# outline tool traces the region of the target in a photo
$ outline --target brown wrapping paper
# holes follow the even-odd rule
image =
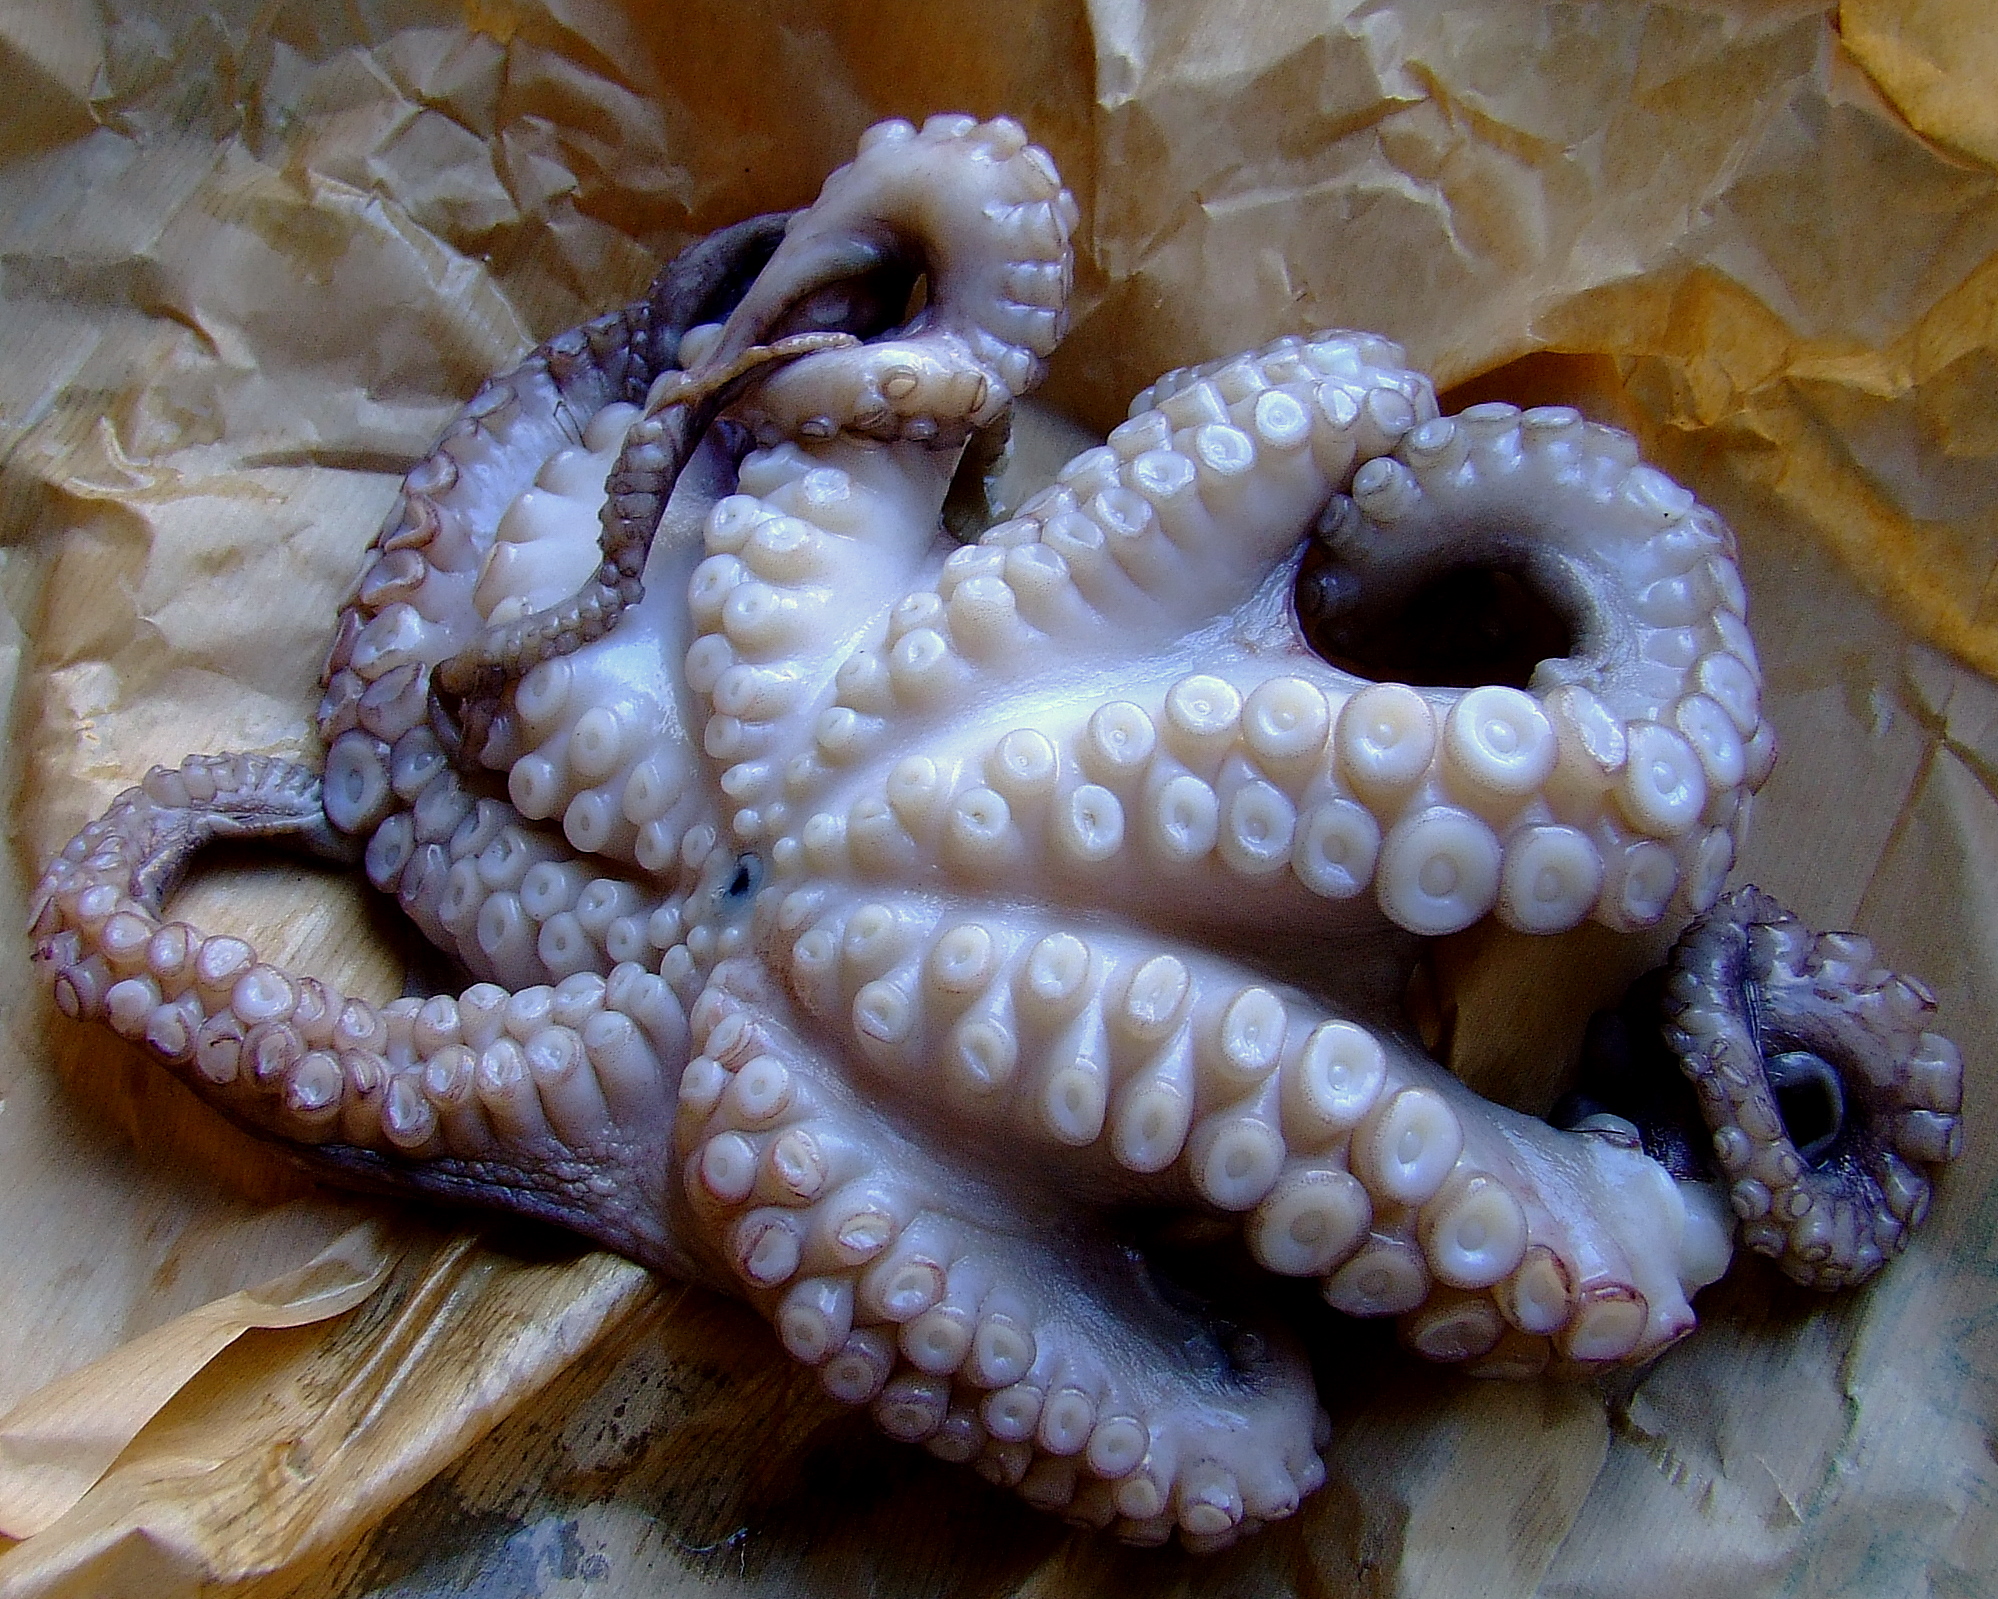
[[[1703,1330],[1651,1369],[1598,1386],[1482,1385],[1412,1360],[1376,1328],[1316,1325],[1332,1479],[1294,1521],[1206,1562],[1075,1534],[835,1410],[742,1309],[553,1239],[340,1199],[237,1133],[107,1035],[67,1026],[28,981],[25,942],[0,967],[8,1049],[0,1057],[0,1415],[88,1364],[308,1260],[364,1213],[385,1218],[389,1281],[358,1309],[311,1326],[244,1332],[178,1390],[71,1510],[0,1553],[0,1595],[872,1593],[1975,1594],[1998,1582],[1998,1298],[1991,1246],[1998,774],[1998,63],[1980,0],[1544,4],[1526,0],[1268,6],[1044,0],[994,7],[483,0],[372,11],[155,3],[21,7],[0,19],[0,668],[5,668],[12,924],[44,859],[146,765],[201,748],[303,753],[329,623],[400,473],[482,377],[549,332],[637,293],[660,258],[708,227],[807,198],[871,120],[950,109],[1017,114],[1058,161],[1084,209],[1075,327],[1046,395],[1097,430],[1158,370],[1324,323],[1380,327],[1467,401],[1565,399],[1624,426],[1735,523],[1783,747],[1741,869],[1820,926],[1857,924],[1935,988],[1967,1060],[1970,1139],[1913,1251],[1863,1294],[1821,1301],[1750,1263],[1701,1299]],[[1553,947],[1476,932],[1438,950],[1429,1018],[1466,1076],[1527,1106],[1545,1106],[1573,1059],[1582,1014],[1656,953],[1587,929]],[[281,865],[219,862],[177,913],[253,937],[268,956],[385,999],[422,952],[354,883]],[[140,1420],[133,1383],[109,1381],[68,1437]]]
[[[370,1297],[387,1279],[393,1264],[374,1223],[364,1223],[342,1235],[304,1265],[258,1285],[207,1302],[34,1392],[0,1419],[0,1536],[25,1541],[58,1522],[98,1481],[144,1427],[219,1354],[249,1330],[298,1327],[344,1314]]]

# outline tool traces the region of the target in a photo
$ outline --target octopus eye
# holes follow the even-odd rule
[[[1302,562],[1295,592],[1296,613],[1308,646],[1328,663],[1367,679],[1426,687],[1470,687],[1495,683],[1525,690],[1539,662],[1573,654],[1578,637],[1568,609],[1522,561],[1451,565],[1398,576],[1390,588],[1373,579],[1363,583],[1352,569],[1337,562],[1322,545],[1314,542]]]
[[[1811,1168],[1819,1167],[1838,1141],[1845,1125],[1846,1113],[1843,1087],[1838,1072],[1818,1055],[1800,1049],[1769,1056],[1765,1066],[1779,1114],[1800,1158]]]

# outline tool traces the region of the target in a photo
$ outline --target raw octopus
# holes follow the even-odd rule
[[[975,526],[1014,402],[1038,382],[1064,330],[1077,210],[1048,157],[1010,120],[876,126],[810,209],[726,228],[670,265],[644,301],[555,337],[483,387],[405,483],[336,628],[318,720],[324,772],[264,755],[194,757],[125,794],[48,868],[35,909],[36,961],[61,1010],[138,1042],[209,1102],[340,1180],[531,1215],[747,1300],[837,1399],[871,1406],[880,1426],[1081,1523],[1208,1550],[1289,1513],[1324,1479],[1325,1413],[1268,1280],[1307,1279],[1345,1314],[1393,1318],[1417,1353],[1513,1377],[1651,1359],[1694,1326],[1690,1296],[1726,1271],[1736,1236],[1806,1284],[1857,1283],[1903,1247],[1960,1135],[1961,1066],[1920,983],[1886,973],[1854,934],[1813,935],[1762,893],[1723,887],[1774,750],[1729,529],[1616,433],[1568,409],[1482,404],[1451,417],[1387,338],[1322,331],[1161,377],[1108,437],[996,526]],[[1606,1021],[1560,1128],[1479,1100],[1423,1052],[1400,1006],[1421,942],[1493,917],[1526,934],[1693,918],[1667,972]],[[372,1003],[263,963],[245,942],[165,919],[165,899],[201,845],[246,836],[352,861],[475,981],[461,992]],[[1533,595],[1565,643],[1495,682],[1467,673],[1460,631],[1422,618],[1496,589]],[[1186,1217],[1223,1236],[1222,1263],[1173,1243]]]

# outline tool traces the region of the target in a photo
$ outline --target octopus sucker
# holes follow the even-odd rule
[[[750,975],[724,968],[695,1014],[697,1056],[682,1082],[677,1140],[688,1204],[711,1225],[739,1290],[770,1313],[787,1350],[819,1368],[828,1393],[872,1407],[885,1430],[1018,1483],[1044,1460],[1073,1459],[1085,1476],[1114,1482],[1145,1473],[1123,1493],[1149,1515],[1173,1492],[1175,1462],[1199,1459],[1264,1509],[1296,1501],[1312,1476],[1310,1384],[1298,1349],[1272,1321],[1245,1345],[1237,1328],[1230,1358],[1214,1325],[1157,1295],[1124,1248],[1083,1231],[1034,1229],[1003,1193],[978,1193],[923,1143],[882,1124],[850,1085],[826,1078],[813,1052],[768,1023],[769,1006],[735,991]],[[1071,1280],[1124,1287],[1112,1312],[1094,1295],[1075,1302],[1060,1286]],[[1035,1491],[1050,1509],[1066,1506],[1043,1469]],[[1127,1356],[1134,1341],[1149,1352],[1135,1368]]]
[[[1757,889],[1725,890],[1755,793],[1775,757],[1731,531],[1617,433],[1562,407],[1439,409],[1433,385],[1383,336],[1326,329],[1160,377],[1112,432],[996,525],[960,539],[965,463],[983,472],[1063,333],[1077,210],[1050,161],[1012,121],[945,117],[875,128],[808,209],[723,229],[670,264],[645,300],[553,338],[481,389],[405,485],[336,624],[318,719],[322,770],[261,756],[194,757],[121,796],[48,867],[35,904],[35,961],[62,1012],[132,1039],[219,1109],[338,1180],[534,1216],[748,1301],[836,1401],[1076,1524],[1211,1551],[1288,1514],[1324,1480],[1328,1429],[1279,1279],[1298,1279],[1341,1314],[1390,1321],[1414,1354],[1499,1378],[1584,1373],[1653,1358],[1694,1327],[1692,1300],[1743,1243],[1807,1285],[1850,1286],[1905,1248],[1961,1138],[1961,1066],[1920,983],[1889,973],[1857,934],[1812,934]],[[1577,1090],[1548,1123],[1480,1100],[1417,1045],[1402,1007],[1420,942],[1494,919],[1530,935],[1685,924],[1669,965],[1596,1026]],[[458,992],[372,1004],[166,916],[171,892],[203,844],[255,836],[360,866],[470,981]],[[1189,1251],[1165,1223],[1190,1216],[1217,1245]]]

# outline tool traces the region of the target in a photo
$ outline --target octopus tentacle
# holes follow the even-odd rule
[[[570,654],[541,661],[501,696],[482,757],[506,773],[508,798],[524,818],[555,823],[573,848],[672,879],[683,835],[706,811],[698,796],[699,756],[687,734],[693,706],[671,666],[687,649],[684,584],[699,553],[696,530],[707,505],[728,486],[728,462],[705,449],[681,484],[690,507],[669,509],[675,531],[653,547],[643,593],[607,636]],[[613,404],[588,421],[586,443],[603,441],[595,455],[558,454],[507,510],[472,604],[493,620],[571,591],[580,565],[585,578],[598,553],[592,530],[606,459],[621,434],[638,431],[635,408]]]
[[[949,1167],[866,1108],[777,1022],[754,977],[723,968],[692,1009],[696,1054],[682,1079],[676,1144],[695,1234],[721,1258],[738,1291],[770,1319],[791,1355],[818,1368],[828,1393],[844,1402],[869,1404],[883,1431],[975,1468],[1044,1508],[1154,1542],[1178,1528],[1195,1540],[1227,1541],[1250,1524],[1288,1515],[1324,1475],[1313,1444],[1309,1373],[1296,1346],[1273,1326],[1250,1328],[1238,1312],[1226,1324],[1162,1295],[1138,1259],[1072,1225],[1025,1222],[1033,1204]],[[1114,1295],[1075,1294],[1074,1284],[1120,1283]]]
[[[1401,348],[1372,334],[1328,332],[1305,340],[1285,340],[1231,362],[1215,379],[1174,394],[1158,408],[1135,409],[1102,446],[1076,457],[1020,513],[947,561],[936,586],[946,616],[937,633],[959,659],[925,686],[935,691],[967,673],[1008,673],[1033,657],[1043,638],[1092,651],[1126,652],[1135,640],[1156,641],[1244,605],[1295,552],[1329,497],[1349,483],[1355,468],[1391,448],[1411,427],[1436,413],[1428,378],[1403,367]]]
[[[687,329],[731,309],[780,241],[789,213],[762,215],[709,235],[678,255],[656,279],[645,301],[620,313],[622,338],[606,348],[586,329],[557,338],[547,348],[565,374],[583,352],[601,353],[616,369],[612,389],[596,398],[646,402],[648,425],[624,441],[608,473],[597,473],[593,485],[602,488],[602,565],[562,606],[544,605],[532,626],[519,614],[488,625],[482,637],[440,665],[433,712],[458,758],[469,730],[471,751],[482,750],[500,691],[543,658],[576,647],[584,635],[605,632],[622,609],[635,601],[649,545],[674,484],[709,418],[689,416],[688,395],[663,422],[653,420],[656,380],[676,368]],[[717,391],[733,374],[715,374],[706,390]],[[495,575],[481,570],[481,586],[490,587]]]
[[[1496,685],[1463,692],[1361,682],[1309,656],[1219,648],[1192,673],[1170,658],[1138,664],[1113,698],[1083,699],[1065,685],[1021,688],[980,724],[898,740],[893,705],[840,707],[819,725],[814,763],[791,768],[791,827],[773,854],[780,867],[870,880],[916,870],[983,885],[1005,880],[1046,898],[1114,908],[1139,920],[1238,927],[1296,914],[1330,931],[1389,921],[1423,935],[1457,930],[1492,912],[1522,932],[1556,933],[1592,916],[1618,927],[1659,920],[1679,890],[1693,906],[1709,904],[1731,860],[1749,775],[1733,767],[1734,788],[1713,787],[1686,739],[1672,744],[1657,723],[1630,723],[1660,747],[1652,760],[1692,795],[1667,822],[1626,803],[1572,732],[1571,699]]]
[[[514,694],[515,741],[495,740],[514,800],[528,816],[561,816],[578,847],[611,851],[659,873],[686,844],[688,822],[672,804],[693,774],[675,767],[667,746],[696,742],[723,767],[722,790],[737,803],[721,831],[726,844],[754,842],[782,825],[787,768],[828,694],[832,664],[941,549],[937,518],[966,435],[932,425],[941,413],[987,423],[1041,372],[1042,314],[1058,313],[1067,282],[1067,221],[1048,236],[1030,228],[1033,262],[1024,257],[1018,209],[1067,201],[1041,153],[1025,145],[1016,126],[938,118],[919,136],[901,124],[881,135],[800,214],[724,328],[695,328],[681,346],[707,370],[740,359],[761,337],[796,344],[785,328],[817,321],[876,336],[902,317],[910,276],[928,268],[930,300],[905,326],[858,348],[831,349],[787,366],[815,386],[854,384],[924,426],[886,426],[863,405],[779,423],[784,373],[764,374],[734,414],[786,442],[744,459],[735,492],[717,502],[704,525],[705,557],[685,581],[685,613],[666,595],[587,652],[539,667]],[[690,704],[665,706],[665,689],[634,695],[651,673],[633,669],[640,641],[663,662],[685,655]],[[1014,327],[1004,288],[1038,260],[1052,309]],[[963,177],[937,202],[939,169]],[[1030,343],[995,344],[1002,324]],[[582,805],[582,835],[567,820]]]
[[[1395,452],[1355,474],[1354,506],[1326,542],[1343,591],[1335,609],[1391,615],[1397,599],[1451,567],[1517,563],[1573,620],[1572,653],[1539,662],[1524,694],[1498,685],[1438,696],[1437,758],[1410,805],[1448,805],[1484,824],[1515,825],[1522,799],[1545,804],[1543,822],[1587,837],[1538,834],[1553,903],[1537,906],[1527,884],[1542,873],[1524,861],[1506,898],[1511,921],[1535,932],[1564,925],[1566,856],[1600,861],[1601,887],[1590,912],[1615,928],[1652,924],[1676,901],[1699,913],[1713,904],[1734,856],[1747,800],[1774,763],[1774,734],[1760,711],[1759,680],[1730,530],[1682,488],[1637,461],[1635,441],[1559,407],[1526,412],[1493,404],[1416,428]],[[1450,930],[1406,919],[1417,932]]]
[[[351,726],[333,717],[324,791],[325,815],[341,832],[370,838],[365,859],[373,883],[396,897],[427,935],[475,975],[519,986],[556,980],[585,968],[604,972],[624,958],[652,959],[674,938],[677,873],[652,882],[619,869],[614,836],[622,819],[600,794],[578,797],[563,816],[560,836],[526,824],[549,816],[528,791],[515,796],[517,812],[484,793],[482,784],[455,769],[426,712],[427,660],[377,661],[362,658],[344,670],[367,685],[353,700]],[[583,449],[557,449],[540,476],[556,487],[523,493],[501,523],[502,534],[514,531],[522,507],[545,519],[588,508],[587,489],[562,495],[579,461],[587,469],[591,442],[606,455],[634,408],[613,402],[587,421]],[[481,601],[480,589],[461,585],[433,602],[438,625],[457,626]],[[628,698],[672,707],[672,691],[664,682],[648,697],[642,675]],[[610,858],[601,869],[582,871],[576,855],[593,847]],[[501,539],[488,554],[523,548]]]
[[[476,793],[446,761],[427,727],[406,734],[388,754],[389,783],[410,795],[409,809],[393,811],[374,831],[364,857],[369,880],[383,893],[392,894],[429,939],[475,976],[517,987],[558,982],[581,971],[602,974],[629,960],[654,966],[683,933],[682,905],[690,881],[685,874],[665,887],[578,855],[567,839],[546,829],[522,825],[515,810],[496,799]]]
[[[1460,419],[1432,418],[1356,469],[1359,403],[1333,378],[1255,389],[1250,380],[1338,358],[1376,373],[1390,357],[1348,339],[1277,348],[1260,363],[1237,362],[1164,400],[1222,418],[1187,427],[1239,469],[1222,484],[1185,464],[1184,507],[1139,491],[1166,451],[1085,453],[1036,507],[946,561],[937,582],[899,603],[883,636],[842,664],[835,703],[815,722],[812,759],[798,768],[796,852],[824,845],[883,798],[855,789],[839,768],[881,769],[1000,680],[1019,684],[1009,711],[1055,764],[1039,827],[1018,818],[1002,868],[1061,883],[1096,855],[1095,881],[1120,902],[1160,898],[1157,873],[1264,879],[1267,892],[1288,893],[1291,879],[1332,900],[1369,888],[1390,920],[1424,936],[1458,930],[1494,910],[1523,931],[1554,932],[1592,916],[1619,928],[1654,924],[1677,901],[1698,912],[1713,902],[1733,858],[1748,796],[1774,757],[1726,527],[1636,457],[1629,439],[1564,411],[1482,407]],[[1522,564],[1575,616],[1574,653],[1541,662],[1528,686],[1433,687],[1369,682],[1314,655],[1277,590],[1314,514],[1330,503],[1322,557],[1349,613],[1385,606],[1435,573],[1482,560]],[[1034,692],[1054,643],[1105,633],[1104,615],[1159,600],[1234,614],[1236,639],[1218,639],[1202,672],[1076,713],[1067,687]],[[955,773],[938,770],[937,814],[1010,808],[970,753]],[[1307,463],[1331,390],[1351,417],[1331,448],[1345,479]],[[1256,416],[1279,411],[1296,422],[1289,453],[1250,438]],[[1171,419],[1156,409],[1140,418],[1164,440]],[[915,839],[911,862],[937,860],[933,842]],[[1145,626],[1184,625],[1189,616],[1164,611]],[[1370,394],[1405,398],[1383,378]]]
[[[1413,1346],[1437,1359],[1487,1355],[1510,1326],[1573,1362],[1643,1358],[1692,1328],[1689,1295],[1724,1270],[1728,1253],[1719,1195],[1704,1183],[1677,1184],[1647,1157],[1480,1102],[1387,1024],[1339,1017],[1305,994],[1184,944],[1100,927],[1083,933],[994,903],[978,914],[943,913],[922,897],[813,888],[766,895],[758,920],[770,967],[789,973],[792,996],[892,1098],[998,1161],[1027,1149],[1042,1180],[1085,1198],[1190,1206],[1240,1216],[1249,1253],[1270,1272],[1319,1278],[1331,1303],[1352,1315],[1400,1315]]]
[[[480,637],[434,668],[431,692],[447,722],[469,717],[464,734],[455,740],[471,756],[481,755],[500,692],[540,663],[572,652],[608,634],[643,593],[643,575],[663,510],[693,452],[718,414],[746,382],[768,365],[855,344],[845,333],[793,335],[692,373],[668,373],[656,384],[604,483],[600,564],[581,589],[560,602],[502,622],[491,622]]]
[[[436,666],[471,645],[495,621],[505,622],[574,590],[579,575],[564,568],[561,532],[571,524],[596,525],[608,469],[633,433],[654,428],[623,395],[636,359],[626,347],[643,319],[640,307],[560,335],[480,391],[432,454],[411,470],[373,549],[354,596],[342,611],[327,664],[317,729],[328,750],[328,815],[341,830],[366,835],[409,798],[389,783],[390,752],[430,720],[431,675]]]
[[[414,466],[369,552],[354,597],[342,610],[325,670],[326,691],[318,716],[320,737],[330,746],[360,723],[363,696],[381,680],[400,673],[375,696],[405,691],[388,713],[410,727],[423,719],[429,669],[474,639],[485,621],[472,601],[503,516],[550,462],[585,444],[585,423],[619,401],[623,364],[598,359],[597,344],[629,333],[624,317],[604,318],[553,341],[481,388],[428,457]],[[618,441],[601,437],[594,448],[606,451]],[[421,676],[422,689],[408,687]]]
[[[643,393],[665,371],[689,366],[681,348],[686,334],[693,328],[714,322],[730,313],[765,267],[780,243],[795,212],[774,212],[756,216],[707,234],[680,253],[655,280],[647,296],[645,368],[651,374],[635,387]],[[640,393],[628,393],[626,397],[637,400]]]
[[[1923,986],[1880,967],[1867,940],[1849,932],[1815,935],[1768,896],[1750,887],[1730,895],[1682,937],[1666,987],[1666,1040],[1696,1091],[1746,1244],[1806,1287],[1839,1288],[1862,1282],[1902,1248],[1927,1213],[1933,1171],[1961,1152],[1962,1065],[1954,1044],[1926,1027],[1936,1002]]]
[[[814,781],[810,734],[835,690],[834,676],[855,640],[879,629],[882,617],[938,545],[937,518],[954,460],[950,453],[904,443],[862,445],[838,438],[754,452],[742,463],[737,492],[716,504],[704,530],[708,554],[689,581],[688,604],[695,639],[687,654],[687,684],[701,700],[701,745],[723,768],[720,788],[729,801],[728,834],[746,844],[782,830],[794,798]]]
[[[917,130],[906,122],[887,121],[868,130],[853,161],[829,176],[814,207],[796,216],[769,264],[716,337],[714,358],[725,359],[776,332],[811,326],[837,326],[876,335],[863,349],[800,362],[760,385],[741,413],[767,444],[789,437],[829,437],[840,429],[878,438],[962,444],[967,429],[989,423],[1042,378],[1044,363],[1065,329],[1076,208],[1047,157],[1014,121],[938,115]],[[926,304],[903,322],[906,297],[920,274],[928,278]]]
[[[198,848],[218,837],[288,837],[321,854],[350,844],[324,820],[317,776],[291,763],[260,756],[193,757],[178,770],[158,769],[75,838],[42,881],[33,927],[36,963],[64,1014],[101,1023],[146,1049],[211,1103],[247,1125],[382,1177],[393,1160],[416,1186],[548,1216],[671,1269],[685,1269],[647,1176],[643,1130],[667,1121],[687,1035],[684,1011],[666,982],[634,963],[511,992],[486,982],[453,996],[375,1004],[262,963],[247,941],[164,920],[161,907]],[[586,1180],[593,1174],[631,1189],[621,1204]]]

